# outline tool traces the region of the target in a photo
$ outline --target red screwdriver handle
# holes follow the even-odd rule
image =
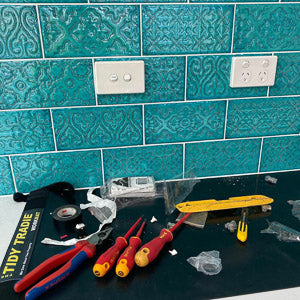
[[[142,242],[140,238],[136,236],[132,236],[129,241],[129,245],[121,255],[118,260],[116,268],[116,274],[120,277],[126,277],[132,269],[133,268],[135,263],[134,260],[135,255]]]
[[[125,238],[123,237],[118,237],[115,242],[115,244],[100,256],[96,262],[96,263],[93,268],[93,273],[98,277],[103,277],[113,266],[115,262],[118,257],[121,250],[123,249],[127,246],[127,242]]]
[[[173,234],[168,230],[164,228],[164,229],[161,230],[160,235],[152,240],[146,244],[139,250],[135,256],[135,261],[138,266],[142,267],[146,266],[154,260],[158,255],[166,243],[172,241],[173,239]]]

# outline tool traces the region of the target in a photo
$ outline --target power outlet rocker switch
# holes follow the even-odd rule
[[[141,93],[145,93],[145,80],[144,61],[103,61],[99,62],[95,62],[95,78],[96,88],[97,94],[122,94]]]
[[[274,85],[276,72],[277,60],[277,56],[247,56],[249,57],[242,56],[237,57],[233,57],[232,60],[231,68],[230,87],[234,88],[237,87],[251,87],[266,86],[270,86]]]

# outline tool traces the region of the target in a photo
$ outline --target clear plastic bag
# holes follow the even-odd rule
[[[292,211],[292,215],[300,220],[300,200],[294,200],[296,201],[290,200],[286,202],[290,203],[289,204],[293,205]]]
[[[198,272],[202,272],[207,275],[215,275],[219,273],[222,269],[222,265],[221,260],[219,256],[220,255],[219,251],[213,250],[214,251],[202,252],[197,256],[195,257],[191,257],[187,259],[187,262],[197,269]]]
[[[287,226],[275,221],[276,222],[269,222],[268,220],[269,227],[263,230],[261,230],[261,233],[274,234],[276,234],[279,241],[290,242],[300,242],[300,232],[297,231]]]
[[[164,181],[163,188],[163,192],[165,203],[165,213],[168,215],[172,214],[173,212],[176,208],[176,204],[183,202],[186,198],[192,191],[196,183],[200,182],[200,179],[190,179],[188,180],[181,180],[168,182]]]

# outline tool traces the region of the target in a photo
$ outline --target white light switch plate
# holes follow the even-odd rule
[[[118,94],[141,93],[145,93],[145,80],[144,61],[102,61],[100,62],[95,62],[96,88],[97,94]]]
[[[232,59],[231,68],[230,87],[249,87],[266,86],[270,86],[274,85],[276,72],[277,60],[277,56],[251,56],[247,57],[243,56],[233,57]]]

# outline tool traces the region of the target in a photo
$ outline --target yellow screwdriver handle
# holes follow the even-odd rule
[[[245,242],[247,240],[247,236],[248,226],[245,222],[239,221],[237,236],[238,240],[242,241],[240,242]]]

